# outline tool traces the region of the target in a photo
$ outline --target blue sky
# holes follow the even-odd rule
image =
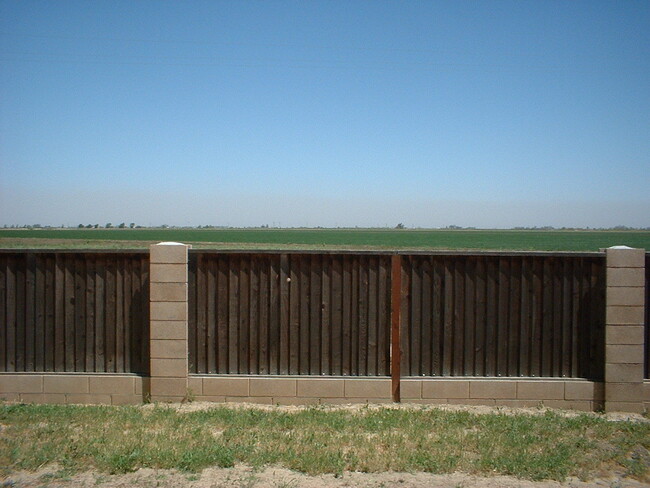
[[[424,227],[455,225],[485,227],[538,226],[650,226],[650,1],[411,1],[337,1],[45,2],[0,0],[0,224],[60,224],[135,222],[146,225],[394,226],[397,222]]]

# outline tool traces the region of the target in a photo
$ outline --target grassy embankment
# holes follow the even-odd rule
[[[174,241],[190,243],[200,248],[257,249],[450,249],[535,250],[560,251],[593,251],[614,245],[622,245],[650,249],[650,231],[524,231],[502,230],[401,230],[379,229],[52,229],[20,230],[3,228],[0,232],[0,248],[146,248],[149,244],[162,241]]]
[[[0,473],[5,477],[18,470],[33,470],[52,463],[61,465],[61,476],[92,469],[110,473],[125,473],[141,467],[177,469],[194,473],[210,466],[228,467],[240,462],[258,468],[275,465],[311,474],[351,471],[374,472],[392,471],[445,473],[460,471],[482,475],[506,474],[533,480],[547,479],[564,480],[568,475],[588,479],[617,472],[648,481],[650,438],[650,423],[626,421],[614,422],[592,415],[564,416],[549,411],[538,415],[475,414],[464,411],[451,412],[433,408],[394,409],[386,408],[335,409],[316,407],[293,411],[277,409],[256,409],[215,407],[208,410],[183,412],[161,406],[123,407],[32,405],[6,405],[0,405]]]

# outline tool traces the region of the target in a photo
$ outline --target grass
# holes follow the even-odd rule
[[[309,474],[333,473],[340,474],[344,471],[381,472],[385,471],[446,473],[460,471],[482,475],[503,474],[534,480],[548,479],[563,480],[570,475],[585,479],[605,475],[615,469],[637,479],[648,481],[650,424],[629,421],[613,422],[591,415],[567,417],[551,412],[539,416],[490,414],[478,415],[462,411],[452,412],[431,408],[412,409],[368,408],[353,410],[316,407],[295,411],[215,407],[204,411],[183,412],[160,406],[154,408],[4,404],[0,408],[0,470],[5,477],[17,470],[34,470],[51,463],[57,463],[68,474],[93,468],[108,473],[126,473],[141,467],[175,469],[195,473],[209,466],[229,467],[239,462],[258,468],[274,464]]]
[[[358,249],[475,249],[573,251],[593,251],[614,245],[624,245],[640,248],[650,249],[650,231],[525,231],[503,230],[402,230],[380,229],[56,229],[1,229],[0,234],[0,247],[72,247],[145,248],[151,243],[163,241],[176,241],[193,244],[198,247],[276,249],[325,249],[353,248]]]

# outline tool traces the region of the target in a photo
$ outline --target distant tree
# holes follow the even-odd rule
[[[96,230],[99,226],[99,224],[94,224],[93,228],[94,227]]]
[[[118,227],[121,229],[126,228],[126,224],[123,222],[124,223],[120,223]]]
[[[136,224],[132,222],[132,223],[129,224],[129,226],[131,229],[135,228]]]
[[[78,228],[82,229],[80,228],[84,228],[84,224],[80,224],[79,223]]]
[[[113,227],[112,223],[107,223],[105,226],[105,228],[113,228]]]
[[[85,228],[89,229],[93,228],[93,225],[91,224],[89,224],[85,226],[87,227]]]
[[[398,223],[395,227],[395,229],[405,229],[405,225],[402,223]]]

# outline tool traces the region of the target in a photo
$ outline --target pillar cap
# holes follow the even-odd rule
[[[618,245],[616,246],[612,246],[607,249],[635,249],[633,248],[628,246],[622,245]]]

